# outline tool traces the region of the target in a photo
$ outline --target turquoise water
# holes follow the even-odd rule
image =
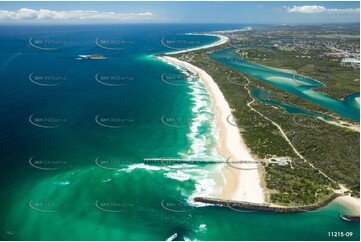
[[[281,102],[270,99],[271,98],[275,95],[261,89],[253,87],[251,89],[251,94],[260,101],[266,103],[272,104],[283,108],[287,113],[292,114],[303,114],[318,118],[321,118],[327,120],[332,120],[332,118],[318,113],[294,106]]]
[[[312,89],[314,88],[323,86],[324,85],[310,78],[286,72],[244,60],[238,55],[234,53],[235,49],[229,48],[212,53],[211,58],[228,65],[257,78],[291,93],[320,105],[342,116],[358,121],[360,120],[360,104],[354,99],[360,96],[360,93],[356,93],[347,97],[343,100],[339,100],[326,95]]]
[[[339,218],[339,214],[348,212],[346,208],[333,204],[316,212],[285,214],[236,211],[226,207],[217,207],[194,204],[190,198],[194,196],[210,196],[220,192],[219,187],[223,185],[220,169],[223,165],[201,165],[143,164],[143,158],[162,157],[220,159],[214,148],[217,138],[218,130],[214,123],[214,111],[205,88],[198,79],[182,68],[166,64],[151,55],[170,51],[159,42],[165,36],[173,39],[177,36],[182,40],[177,47],[194,47],[215,42],[217,38],[209,36],[191,36],[183,37],[182,33],[239,28],[239,26],[199,25],[107,25],[99,26],[0,26],[0,90],[2,118],[0,122],[1,151],[0,174],[1,188],[0,219],[0,240],[164,240],[172,236],[178,240],[329,240],[328,231],[353,231],[352,238],[333,238],[339,240],[359,240],[359,224],[346,222]],[[62,40],[55,51],[39,50],[29,45],[28,41],[32,36],[34,40]],[[79,55],[100,54],[109,58],[102,60],[83,59]],[[94,43],[98,37],[108,47],[125,49],[117,50],[102,49]],[[108,44],[121,39],[122,46]],[[167,83],[161,80],[162,74]]]

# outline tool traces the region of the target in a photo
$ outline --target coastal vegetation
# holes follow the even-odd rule
[[[298,74],[310,77],[325,84],[325,86],[317,89],[330,96],[341,99],[352,93],[359,92],[359,70],[352,68],[345,68],[340,65],[341,58],[334,58],[336,57],[329,58],[324,55],[325,51],[323,50],[309,50],[307,54],[300,53],[296,51],[279,50],[277,47],[251,47],[242,51],[247,51],[247,56],[248,60],[264,65],[277,68],[293,70]]]
[[[252,103],[253,97],[249,95],[248,90],[253,87],[265,90],[273,94],[272,99],[321,113],[328,114],[341,119],[345,119],[318,105],[266,83],[210,58],[208,54],[221,49],[230,47],[226,44],[212,48],[194,51],[190,54],[173,54],[173,56],[186,61],[206,71],[217,84],[227,100],[233,112],[233,116],[247,145],[251,149],[253,154],[260,159],[273,155],[280,157],[288,156],[292,161],[289,166],[263,165],[265,170],[264,178],[268,192],[268,198],[270,202],[285,205],[303,205],[319,203],[340,188],[338,184],[345,186],[352,191],[353,196],[359,196],[359,170],[360,166],[359,159],[359,133],[318,120],[312,117],[303,116],[303,126],[295,122],[295,115],[288,113],[282,108],[256,100]],[[314,69],[300,66],[304,74],[311,76],[318,71],[331,69],[332,65],[327,61],[319,60],[318,67]],[[301,159],[293,150],[277,128],[271,122],[250,109],[248,104],[281,127],[290,141],[297,150],[306,160]],[[339,84],[335,84],[329,89],[332,94],[343,96],[347,93],[356,91],[352,82],[339,90]],[[256,52],[247,51],[242,57],[255,58]],[[293,69],[300,70],[293,65]],[[193,57],[187,60],[187,56]],[[310,163],[315,167],[310,167]]]

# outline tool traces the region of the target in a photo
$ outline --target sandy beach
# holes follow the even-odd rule
[[[219,128],[220,140],[218,150],[225,157],[230,157],[229,161],[241,160],[250,161],[254,161],[254,160],[249,150],[246,146],[241,137],[239,130],[236,126],[232,125],[227,122],[227,117],[231,114],[231,110],[221,91],[210,75],[209,75],[203,70],[186,62],[177,59],[173,57],[164,56],[159,58],[169,63],[183,66],[197,74],[209,93],[214,107],[216,111],[216,118]],[[232,164],[232,166],[228,165],[222,170],[226,184],[220,196],[222,199],[242,201],[257,203],[264,203],[264,192],[261,186],[261,177],[258,169],[258,165],[254,164]]]
[[[198,47],[188,49],[165,53],[166,54],[174,54],[183,53],[191,51],[199,50],[202,49],[209,48],[223,44],[227,42],[228,41],[228,37],[216,34],[199,34],[200,35],[213,36],[217,36],[215,37],[221,38],[219,40],[215,42],[208,45],[206,45]],[[198,35],[198,34],[191,34],[194,35]]]
[[[352,214],[351,215],[359,216],[360,214],[360,200],[359,198],[355,198],[348,195],[349,196],[342,196],[335,199],[334,202],[340,203],[341,204],[345,206],[350,209],[350,210]]]

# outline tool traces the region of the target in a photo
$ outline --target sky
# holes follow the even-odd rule
[[[116,23],[229,23],[252,24],[302,24],[325,23],[348,23],[360,21],[360,1],[346,1],[318,2],[270,1],[264,2],[260,1],[238,2],[162,2],[87,2],[18,2],[0,2],[0,23],[36,23],[65,24]]]

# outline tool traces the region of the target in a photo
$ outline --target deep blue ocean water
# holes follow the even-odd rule
[[[182,34],[187,33],[243,28],[238,25],[107,25],[85,26],[0,26],[0,90],[2,118],[0,122],[1,153],[0,172],[1,189],[0,218],[0,240],[164,240],[172,236],[177,240],[338,240],[359,240],[359,224],[346,222],[339,218],[340,213],[348,213],[347,209],[337,204],[332,204],[315,212],[287,214],[281,214],[251,211],[236,211],[226,207],[200,206],[190,202],[189,197],[197,195],[207,196],[218,192],[215,184],[222,185],[221,165],[186,165],[146,164],[142,163],[143,158],[162,157],[220,159],[213,147],[218,140],[211,103],[206,90],[200,81],[184,69],[166,64],[151,55],[172,50],[163,46],[162,41],[176,50],[204,45],[216,41],[217,37],[196,35],[192,36]],[[333,231],[354,232],[352,237],[330,238],[327,233]],[[101,54],[108,59],[88,59],[80,56]]]

